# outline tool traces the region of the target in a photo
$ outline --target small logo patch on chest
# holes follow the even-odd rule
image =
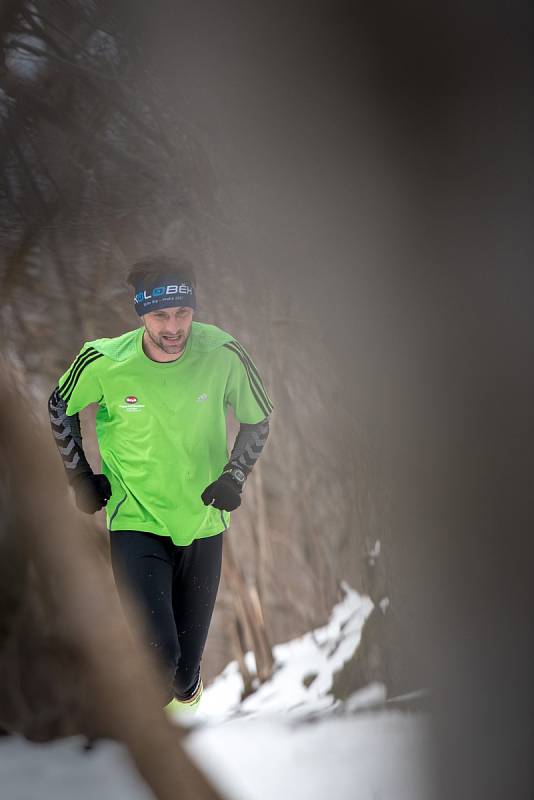
[[[130,412],[139,412],[146,408],[144,404],[138,402],[138,398],[133,395],[129,395],[124,398],[124,402],[118,405],[123,410]]]
[[[201,393],[196,399],[197,402],[200,403],[205,401],[208,399],[208,395],[205,393]]]

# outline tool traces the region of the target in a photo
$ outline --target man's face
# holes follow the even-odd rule
[[[179,355],[185,348],[190,331],[193,315],[193,308],[182,307],[162,309],[147,313],[143,317],[146,332],[152,343],[163,352],[169,355]]]

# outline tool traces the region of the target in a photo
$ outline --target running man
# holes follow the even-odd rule
[[[196,279],[193,265],[185,259],[157,256],[135,263],[127,279],[134,289],[134,305],[143,325],[116,338],[104,338],[86,343],[49,398],[49,413],[52,429],[78,508],[91,515],[105,506],[114,577],[122,600],[131,593],[141,611],[149,644],[158,654],[166,689],[165,703],[192,708],[199,703],[203,690],[200,666],[220,579],[223,534],[230,522],[230,513],[240,505],[243,486],[266,442],[272,405],[255,365],[241,344],[232,336],[216,326],[193,321],[196,304]],[[102,464],[102,474],[94,474],[84,453],[78,412],[97,402],[96,432]],[[241,425],[232,450],[228,456],[226,416],[230,407]]]

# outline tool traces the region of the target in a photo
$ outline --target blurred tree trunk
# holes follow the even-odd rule
[[[38,741],[80,733],[90,737],[111,737],[126,744],[139,771],[158,799],[172,800],[177,796],[199,800],[217,800],[218,794],[180,746],[184,734],[170,724],[162,710],[163,695],[154,664],[135,642],[122,613],[109,567],[96,544],[93,524],[75,512],[65,491],[61,467],[52,450],[50,439],[32,420],[32,415],[24,400],[5,384],[0,387],[0,457],[3,469],[0,490],[2,517],[0,536],[0,727]],[[3,364],[4,381],[10,380],[7,366]]]

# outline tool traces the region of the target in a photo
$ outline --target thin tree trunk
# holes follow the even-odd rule
[[[268,641],[260,604],[253,600],[245,579],[236,561],[230,539],[226,537],[225,544],[225,558],[224,558],[227,581],[235,601],[239,620],[247,632],[250,643],[256,659],[256,672],[261,683],[267,680],[272,676],[274,664],[271,647]]]

